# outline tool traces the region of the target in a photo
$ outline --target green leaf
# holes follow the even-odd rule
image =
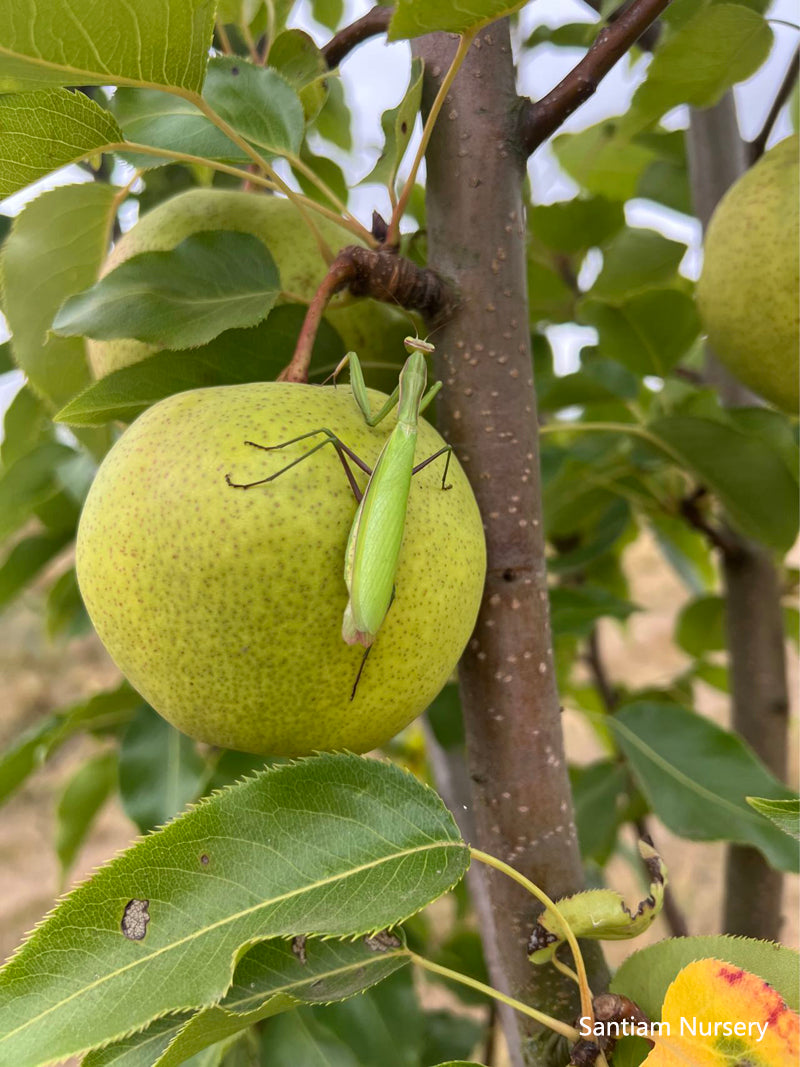
[[[435,963],[472,978],[486,985],[491,983],[485,958],[481,937],[477,930],[462,922],[457,924],[453,932],[438,948],[432,957]],[[488,1001],[487,995],[478,990],[448,978],[429,973],[429,979],[443,984],[464,1003],[486,1005]]]
[[[56,468],[75,457],[76,453],[69,447],[53,442],[45,442],[25,454],[0,474],[0,542],[12,533],[28,519],[36,507],[55,495],[60,488],[56,478]]]
[[[615,844],[619,827],[623,821],[629,797],[628,775],[624,766],[610,760],[599,760],[589,765],[569,768],[575,808],[575,816],[582,858],[594,860],[603,866],[608,860]]]
[[[551,623],[555,634],[573,634],[587,637],[598,620],[603,617],[610,617],[624,621],[637,609],[635,605],[620,599],[600,587],[585,585],[581,587],[556,586],[550,589]]]
[[[632,400],[637,396],[639,384],[635,376],[618,362],[595,357],[585,360],[580,371],[559,377],[536,378],[538,407],[543,411],[554,411],[574,405],[588,406],[595,404],[606,404],[619,400]]]
[[[112,115],[82,93],[57,88],[26,93],[0,95],[0,138],[3,144],[3,155],[0,161],[0,198],[8,196],[59,168],[122,140],[122,134]]]
[[[646,79],[634,95],[631,110],[622,125],[635,128],[661,117],[664,113],[681,104],[702,108],[714,105],[731,86],[749,77],[759,68],[769,53],[773,38],[772,30],[760,14],[740,4],[718,3],[701,10],[658,48],[648,69]]]
[[[266,321],[253,328],[227,331],[203,347],[189,352],[162,351],[135,364],[112,373],[92,385],[57,414],[57,420],[72,425],[101,425],[112,420],[130,421],[152,404],[176,392],[211,386],[273,380],[290,361],[306,309],[304,305],[283,305],[273,309]],[[331,326],[323,320],[314,345],[312,364],[336,365],[344,353],[343,344]]]
[[[159,13],[153,9],[152,0],[129,0],[115,7],[111,23],[106,4],[82,5],[79,16],[69,0],[49,0],[45,10],[36,0],[0,0],[0,23],[4,27],[0,50],[0,93],[56,85],[96,85],[144,83],[198,91],[202,86],[214,19],[215,0],[171,0]]]
[[[211,797],[121,854],[62,901],[0,973],[0,1053],[17,1067],[30,1067],[78,1053],[142,1027],[159,1014],[210,1004],[227,992],[237,952],[248,942],[303,934],[354,936],[398,923],[447,890],[464,875],[470,857],[452,818],[436,794],[394,765],[349,755],[325,755],[277,767]]]
[[[602,196],[576,198],[547,205],[534,205],[528,211],[528,226],[537,238],[554,250],[569,255],[574,255],[594,247],[606,244],[625,224],[623,205],[619,202]]]
[[[552,261],[549,254],[538,249],[531,242],[528,247],[527,262],[527,283],[530,320],[532,325],[542,322],[557,323],[574,320],[574,313],[576,294]]]
[[[344,13],[344,0],[311,0],[311,11],[313,19],[332,31],[336,29],[340,22]]]
[[[165,348],[187,348],[204,344],[228,329],[254,325],[266,316],[280,293],[280,279],[273,258],[264,243],[252,235],[230,230],[211,230],[189,236],[170,251],[141,253],[128,259],[87,290],[67,300],[54,319],[53,330],[61,336],[88,336],[99,339],[132,337]]]
[[[656,539],[663,554],[690,591],[694,594],[701,594],[714,585],[716,578],[716,571],[708,543],[703,534],[689,527],[683,519],[665,515],[656,515],[649,519]]]
[[[623,499],[609,496],[599,500],[605,499],[609,501],[586,536],[582,537],[582,543],[576,548],[559,553],[549,561],[549,568],[553,574],[563,574],[585,569],[586,565],[602,557],[623,536],[630,525],[630,505]]]
[[[394,188],[399,167],[407,148],[412,135],[416,118],[421,106],[424,66],[421,59],[415,57],[412,61],[409,83],[403,98],[395,108],[385,111],[382,116],[381,123],[384,136],[384,146],[374,168],[359,184],[373,182],[383,184],[390,188]]]
[[[587,49],[594,41],[602,26],[602,22],[573,22],[554,27],[543,25],[538,25],[525,41],[525,47],[533,48],[541,44],[549,44],[560,47]]]
[[[190,101],[171,94],[155,90],[123,87],[117,90],[111,102],[111,108],[127,141],[239,165],[250,161],[250,157],[237,146]],[[162,159],[143,153],[123,152],[124,157],[139,169],[146,169],[169,163],[169,156]]]
[[[635,197],[650,200],[684,214],[692,216],[694,212],[687,168],[685,164],[666,159],[656,159],[645,168],[640,177]]]
[[[421,1063],[426,1065],[440,1059],[441,1056],[466,1055],[471,1053],[482,1039],[485,1028],[478,1022],[470,1017],[448,1011],[425,1011],[423,1019],[424,1030]]]
[[[331,75],[328,80],[328,95],[322,109],[315,120],[314,127],[321,136],[344,151],[350,151],[353,147],[351,128],[351,114],[346,104],[343,85],[340,79]]]
[[[588,298],[580,302],[578,311],[580,320],[595,327],[599,333],[598,350],[607,358],[622,364],[640,376],[651,374],[663,377],[687,352],[700,333],[700,321],[694,302],[688,295],[676,289],[668,288],[653,288],[618,301],[606,301]]]
[[[4,802],[35,769],[44,762],[70,737],[79,732],[95,730],[99,732],[113,728],[127,721],[135,707],[141,703],[141,699],[126,682],[116,689],[98,694],[86,701],[52,713],[16,740],[0,757],[0,803]]]
[[[797,845],[750,809],[745,800],[747,794],[782,799],[792,795],[783,784],[773,777],[738,737],[685,708],[675,705],[641,702],[628,705],[607,720],[615,735],[641,790],[658,816],[672,832],[692,840],[726,840],[758,848],[772,865],[782,870],[796,870],[798,861]]]
[[[72,538],[72,532],[66,530],[61,532],[39,534],[23,539],[16,544],[7,555],[0,569],[0,609],[8,604],[31,583],[36,576],[61,550]]]
[[[666,238],[654,230],[626,227],[614,237],[604,252],[602,269],[590,292],[590,296],[600,300],[612,301],[625,298],[633,294],[659,286],[673,278],[681,261],[687,250],[686,245]]]
[[[730,694],[730,673],[727,666],[722,666],[701,660],[696,662],[690,670],[692,676],[700,680],[726,694]]]
[[[412,975],[408,968],[397,972],[361,996],[327,1007],[299,1010],[272,1020],[263,1028],[262,1059],[272,1067],[295,1067],[299,1064],[340,1064],[354,1067],[422,1067],[438,1060],[444,1055],[469,1053],[479,1038],[481,1028],[465,1017],[450,1016],[452,1022],[448,1027],[440,1013],[423,1012],[414,989]]]
[[[97,815],[116,785],[116,753],[106,752],[86,761],[69,780],[60,797],[56,813],[56,835],[55,846],[62,870],[62,878],[67,874]]]
[[[517,11],[525,5],[526,0],[396,0],[388,32],[389,41],[416,37],[433,31],[445,31],[460,34],[480,27]]]
[[[58,578],[49,591],[46,606],[46,629],[50,638],[63,633],[70,637],[91,631],[91,624],[79,590],[75,568],[71,567]]]
[[[277,71],[256,65],[239,57],[217,57],[209,62],[203,95],[210,106],[238,133],[257,148],[264,158],[298,153],[305,128],[305,120],[302,103],[292,86]]]
[[[682,608],[677,620],[675,630],[675,639],[678,645],[690,655],[699,658],[703,657],[707,652],[724,650],[727,646],[725,630],[725,603],[722,597],[714,595],[706,595],[689,602]]]
[[[552,145],[557,159],[566,172],[588,192],[622,202],[635,196],[640,179],[646,168],[656,157],[652,149],[634,143],[619,133],[617,121],[608,120],[575,134],[562,134],[553,139]]]
[[[12,358],[10,342],[7,341],[0,344],[0,374],[4,374],[15,369],[15,366]],[[0,278],[0,300],[2,297],[2,278]]]
[[[696,959],[715,958],[756,974],[775,988],[793,1012],[800,1008],[800,955],[795,950],[775,943],[725,935],[666,939],[635,952],[626,959],[617,970],[610,984],[610,991],[631,997],[650,1019],[659,1019],[666,990],[681,969]]]
[[[795,838],[800,840],[800,799],[796,798],[780,800],[748,796],[746,800],[749,805],[761,814],[768,818],[783,831]]]
[[[243,1031],[255,1022],[289,1010],[300,1004],[324,1004],[349,997],[382,980],[407,963],[407,954],[399,938],[396,947],[380,951],[365,939],[350,942],[308,939],[300,952],[293,951],[291,942],[277,940],[263,943],[250,950],[237,965],[231,988],[219,1004],[194,1013],[182,1013],[157,1020],[146,1029],[106,1048],[89,1054],[82,1067],[174,1067],[209,1046]]]
[[[143,833],[165,824],[199,796],[207,775],[207,767],[193,741],[173,727],[147,705],[143,704],[129,724],[122,738],[119,754],[119,777],[120,795],[124,811]]]
[[[457,748],[465,743],[465,734],[462,711],[458,686],[452,683],[445,686],[427,709],[426,714],[436,740],[445,749]]]
[[[348,190],[347,181],[342,170],[337,163],[325,156],[314,155],[304,141],[300,151],[300,160],[321,179],[341,202],[346,203],[348,198]],[[335,204],[308,176],[303,170],[293,166],[292,170],[302,190],[309,198],[313,199],[327,207],[337,209]]]
[[[258,771],[264,770],[266,766],[280,763],[285,761],[277,759],[273,761],[266,757],[227,749],[220,752],[219,758],[212,768],[209,776],[204,784],[204,794],[207,795],[252,775]]]
[[[12,230],[3,247],[2,260],[5,311],[11,333],[14,359],[26,375],[30,384],[54,412],[92,381],[82,340],[58,338],[48,332],[55,314],[65,299],[92,284],[96,279],[107,250],[115,209],[116,188],[104,183],[93,182],[57,188],[44,193],[28,205],[14,221]]]
[[[269,66],[278,71],[297,92],[301,101],[306,121],[312,121],[319,113],[327,97],[327,81],[330,71],[321,50],[307,33],[298,29],[288,29],[276,36],[269,50],[268,59]]]
[[[26,384],[20,388],[7,408],[3,422],[3,434],[0,446],[0,461],[6,468],[41,442],[52,439],[52,426],[41,401]]]
[[[744,533],[780,551],[788,551],[796,539],[799,521],[797,480],[786,464],[783,457],[762,434],[748,433],[731,419],[727,423],[714,414],[713,418],[679,414],[657,418],[648,424],[648,430],[667,445],[670,451],[710,489],[716,494],[728,512],[732,521]]]

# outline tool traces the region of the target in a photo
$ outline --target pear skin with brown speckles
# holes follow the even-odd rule
[[[351,694],[364,649],[342,641],[342,616],[347,600],[343,559],[357,503],[333,446],[326,446],[272,482],[247,490],[231,488],[225,478],[247,483],[271,475],[314,445],[313,439],[270,453],[247,446],[247,440],[270,446],[322,426],[330,428],[371,467],[395,421],[392,415],[374,429],[367,426],[348,388],[260,382],[177,393],[151,407],[130,426],[104,459],[86,500],[77,535],[77,571],[81,593],[101,641],[129,681],[162,716],[190,736],[215,745],[271,755],[296,756],[319,750],[367,751],[385,742],[428,706],[450,676],[474,627],[484,583],[486,561],[483,527],[474,496],[459,462],[451,461],[448,492],[441,489],[442,460],[414,475],[396,580],[396,596],[373,645],[353,700]],[[419,462],[442,446],[442,438],[421,419],[415,459]],[[386,398],[370,392],[373,411]],[[363,489],[367,476],[355,472]]]

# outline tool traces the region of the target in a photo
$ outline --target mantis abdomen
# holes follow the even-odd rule
[[[404,531],[417,434],[416,428],[398,427],[402,432],[392,434],[381,451],[351,528],[345,559],[344,577],[350,596],[343,620],[342,635],[346,643],[371,646],[391,604],[398,561]]]

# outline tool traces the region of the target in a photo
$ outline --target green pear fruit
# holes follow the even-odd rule
[[[717,206],[706,232],[703,271],[697,287],[697,302],[715,355],[742,383],[777,406],[795,413],[798,406],[798,344],[800,340],[798,313],[798,287],[800,283],[798,169],[798,135],[793,135],[775,146],[734,184]]]
[[[289,199],[259,194],[211,189],[194,189],[171,198],[143,216],[117,243],[103,265],[101,278],[135,254],[170,250],[190,235],[207,230],[228,229],[251,234],[262,240],[271,252],[280,273],[282,290],[306,302],[310,301],[325,274],[327,267],[311,230]],[[347,302],[347,296],[334,297],[325,316],[339,333],[346,349],[356,351],[363,363],[378,359],[387,351],[403,352],[402,340],[409,332],[409,318],[392,306],[367,299]],[[154,347],[131,338],[107,341],[88,340],[89,358],[96,378],[137,362],[158,350]],[[314,213],[313,219],[323,237],[333,251],[358,241],[340,226]]]
[[[475,498],[458,461],[450,461],[450,491],[442,491],[442,461],[436,461],[413,477],[393,602],[372,647],[353,699],[351,695],[364,650],[342,640],[342,618],[347,599],[343,561],[356,503],[335,449],[329,445],[267,484],[246,490],[229,487],[225,475],[246,483],[272,474],[318,443],[312,439],[275,451],[258,450],[244,442],[274,445],[320,427],[328,427],[371,466],[396,420],[393,415],[373,429],[367,426],[349,388],[269,382],[201,389],[175,394],[150,407],[125,432],[104,459],[86,500],[77,537],[77,572],[81,593],[101,641],[129,681],[162,716],[188,735],[215,745],[274,755],[295,756],[321,750],[366,751],[386,741],[426,708],[450,677],[473,629],[482,593],[486,567],[483,529]],[[442,438],[421,419],[416,454],[418,462],[443,446]],[[370,390],[373,411],[387,398]]]

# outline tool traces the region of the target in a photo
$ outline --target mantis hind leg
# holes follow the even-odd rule
[[[233,488],[248,489],[269,483],[307,459],[327,444],[333,445],[341,462],[357,503],[361,501],[363,494],[355,479],[353,472],[348,462],[348,458],[360,469],[368,475],[372,474],[371,468],[335,435],[328,428],[320,428],[272,446],[267,446],[248,440],[244,444],[265,451],[278,450],[298,442],[320,434],[326,434],[325,439],[296,459],[270,476],[247,483],[239,483],[232,481],[230,474],[226,474],[225,479],[228,485]]]
[[[438,458],[443,455],[447,456],[443,473],[441,489],[446,490],[452,488],[452,485],[446,483],[450,460],[452,453],[452,446],[448,446],[443,447],[419,464],[412,468],[412,476],[418,473]]]
[[[350,701],[353,701],[366,664],[367,659],[371,651],[374,646],[374,642],[366,648],[363,654],[350,696]],[[395,598],[397,588],[393,586],[391,597],[387,610],[387,614]]]

